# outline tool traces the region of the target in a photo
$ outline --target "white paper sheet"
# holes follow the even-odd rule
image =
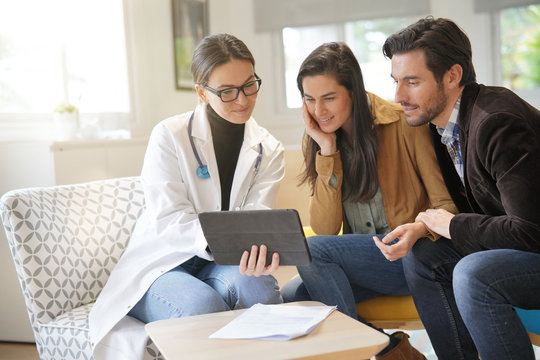
[[[209,338],[218,339],[251,339],[274,340],[288,340],[308,334],[336,308],[335,306],[302,306],[270,305],[256,304],[244,312],[218,331],[209,336]]]

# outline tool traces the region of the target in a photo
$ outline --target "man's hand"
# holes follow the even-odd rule
[[[381,240],[375,236],[373,237],[375,244],[380,250],[383,255],[390,261],[395,261],[406,256],[412,247],[418,239],[426,235],[426,227],[420,222],[415,222],[401,225],[389,233]],[[392,245],[387,245],[397,238],[398,242]]]
[[[244,275],[251,276],[259,277],[260,276],[269,275],[276,270],[279,266],[279,253],[274,253],[272,257],[272,263],[268,266],[266,266],[266,262],[267,248],[265,245],[260,245],[260,251],[256,245],[252,245],[251,252],[245,251],[242,256],[240,261],[239,268],[240,273]]]
[[[449,229],[450,223],[452,219],[455,215],[443,209],[429,209],[424,212],[420,212],[416,217],[416,221],[420,221],[424,223],[429,229],[438,234],[446,238],[451,239]]]

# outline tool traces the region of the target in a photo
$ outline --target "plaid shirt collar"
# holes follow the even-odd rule
[[[446,145],[455,141],[459,143],[458,130],[459,132],[458,121],[458,117],[460,105],[461,96],[456,102],[453,109],[447,124],[444,130],[442,127],[436,126],[437,131],[441,137],[441,142]]]
[[[448,122],[444,129],[440,127],[436,127],[438,132],[441,136],[441,142],[446,146],[447,150],[453,161],[456,170],[462,182],[464,183],[464,176],[463,163],[459,138],[459,133],[458,118],[461,96],[456,102],[453,109]]]

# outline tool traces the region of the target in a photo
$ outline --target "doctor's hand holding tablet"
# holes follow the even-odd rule
[[[272,255],[272,260],[271,264],[267,265],[266,264],[267,246],[263,244],[260,248],[256,245],[252,245],[251,249],[248,253],[247,249],[243,252],[240,263],[239,268],[240,273],[249,276],[253,276],[258,277],[264,275],[269,275],[276,270],[279,266],[279,255],[276,251]]]

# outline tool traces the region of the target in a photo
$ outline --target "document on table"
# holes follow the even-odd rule
[[[334,306],[306,306],[284,305],[270,305],[256,304],[244,312],[218,331],[210,335],[209,338],[216,339],[250,339],[273,340],[289,340],[309,333],[333,311],[337,308]]]

